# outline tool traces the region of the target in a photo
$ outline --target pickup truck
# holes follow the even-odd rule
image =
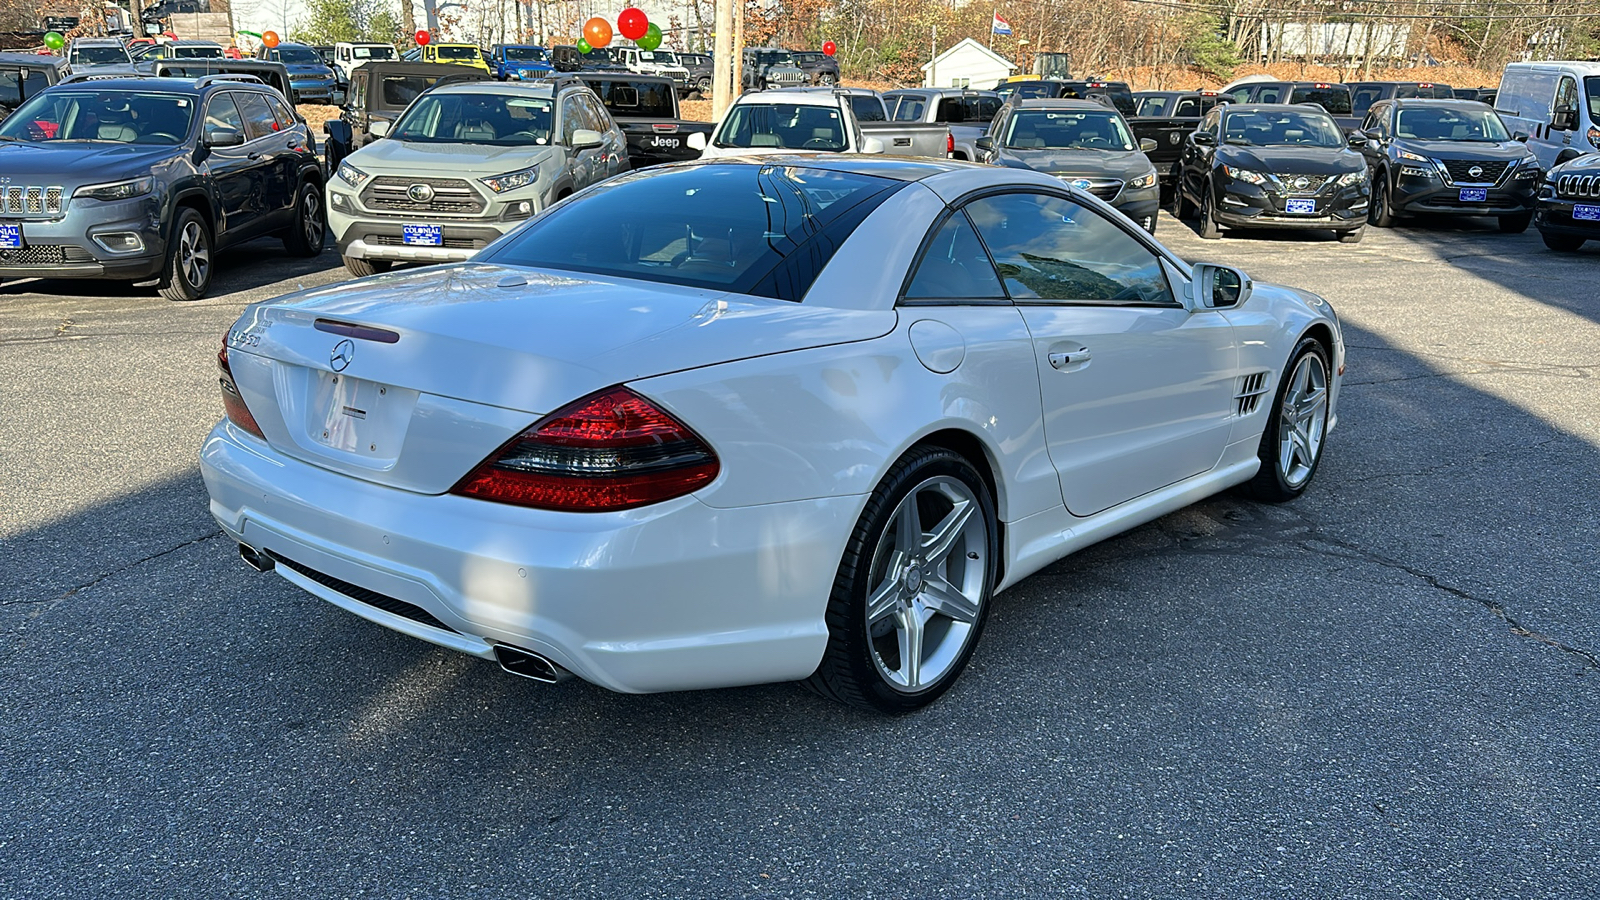
[[[987,133],[990,123],[1004,102],[997,92],[950,88],[915,88],[886,92],[882,98],[894,124],[915,123],[944,125],[950,132],[951,157],[960,160],[977,160],[981,154],[976,148],[976,141]]]
[[[1319,82],[1258,81],[1241,80],[1223,90],[1222,94],[1234,103],[1309,104],[1318,105],[1331,115],[1342,130],[1348,133],[1359,128],[1362,118],[1354,113],[1351,89],[1346,84]]]
[[[1094,80],[1071,80],[1056,78],[1033,78],[1029,76],[1014,76],[1000,82],[995,89],[1006,101],[1014,96],[1021,99],[1090,99],[1115,108],[1126,118],[1133,117],[1137,111],[1132,91],[1126,82]]]
[[[1448,84],[1426,82],[1354,82],[1348,83],[1352,96],[1352,115],[1363,120],[1373,104],[1382,100],[1416,98],[1457,99],[1454,89]]]
[[[581,72],[575,76],[594,91],[625,136],[629,161],[633,169],[654,165],[699,158],[700,152],[689,145],[691,135],[700,134],[702,140],[712,132],[712,123],[685,120],[681,118],[676,81],[668,77],[615,72]]]
[[[863,88],[833,88],[817,87],[797,90],[835,94],[846,101],[863,135],[880,140],[885,154],[931,158],[949,158],[954,149],[951,128],[946,124],[935,122],[892,121],[884,99],[875,91]]]
[[[1161,176],[1163,198],[1168,197],[1186,137],[1197,128],[1203,116],[1218,103],[1227,100],[1216,92],[1141,92],[1135,96],[1140,111],[1152,108],[1150,95],[1159,94],[1164,115],[1140,115],[1126,119],[1138,142],[1151,141],[1154,147],[1144,152]]]

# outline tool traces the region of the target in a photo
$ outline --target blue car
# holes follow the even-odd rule
[[[336,74],[323,61],[319,52],[313,46],[285,42],[271,48],[263,47],[256,54],[257,58],[281,63],[289,72],[293,103],[333,103],[337,82]]]
[[[492,74],[499,80],[535,80],[544,77],[553,71],[553,66],[546,48],[533,45],[517,45],[497,44],[492,47],[488,61]]]

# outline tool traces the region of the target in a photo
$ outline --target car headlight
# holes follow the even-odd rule
[[[72,195],[76,198],[86,198],[107,201],[117,201],[130,199],[150,193],[153,188],[153,178],[149,176],[123,181],[83,186],[76,189]]]
[[[1158,175],[1156,171],[1152,169],[1149,173],[1131,180],[1128,184],[1129,187],[1135,189],[1142,189],[1152,187],[1157,183]]]
[[[1357,185],[1363,183],[1366,179],[1366,173],[1363,171],[1356,171],[1342,174],[1337,181],[1337,185],[1341,187],[1347,187]]]
[[[539,169],[535,166],[529,168],[495,176],[478,179],[497,194],[526,187],[536,181]]]
[[[1266,177],[1261,174],[1250,170],[1224,165],[1224,172],[1232,179],[1256,185],[1262,185],[1266,183]]]
[[[1514,164],[1517,168],[1514,178],[1518,180],[1533,180],[1540,177],[1541,171],[1536,158],[1530,156]]]
[[[1429,162],[1428,158],[1424,156],[1404,150],[1398,150],[1397,154],[1400,159],[1421,162]]]
[[[337,177],[353,187],[358,187],[366,181],[370,176],[347,162],[341,162],[337,172]]]

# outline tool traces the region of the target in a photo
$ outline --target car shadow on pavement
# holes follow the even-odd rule
[[[206,298],[254,289],[297,277],[314,275],[338,269],[343,273],[341,259],[330,242],[319,256],[307,258],[290,256],[277,237],[264,237],[218,252],[214,257],[216,268]],[[30,293],[52,296],[125,297],[147,296],[156,301],[165,302],[156,291],[154,280],[138,282],[102,279],[8,279],[0,284],[0,296]]]

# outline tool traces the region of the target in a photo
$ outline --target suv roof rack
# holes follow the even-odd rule
[[[62,84],[79,83],[98,80],[112,80],[135,79],[146,77],[141,72],[129,72],[125,73],[104,73],[100,74],[90,73],[76,73],[68,75],[58,83]]]
[[[200,76],[195,82],[195,87],[202,87],[217,82],[237,82],[261,85],[265,86],[265,82],[257,76],[243,73],[217,73]]]

